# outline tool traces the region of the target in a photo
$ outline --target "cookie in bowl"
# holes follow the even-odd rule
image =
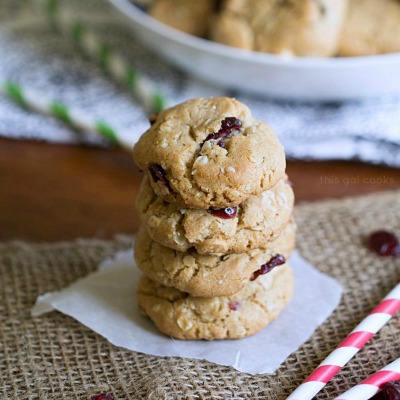
[[[226,0],[223,4],[222,11],[212,24],[211,33],[212,40],[227,45],[245,49],[282,55],[313,56],[327,57],[336,55],[340,36],[345,17],[347,0]]]
[[[377,54],[391,53],[400,52],[400,1],[396,0],[349,0],[348,12],[340,42],[339,51],[339,56],[365,56]]]
[[[195,36],[203,37],[207,36],[212,15],[215,12],[217,0],[156,0],[151,5],[148,11],[152,17],[176,29]]]

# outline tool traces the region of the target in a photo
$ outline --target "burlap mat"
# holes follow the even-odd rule
[[[39,294],[60,289],[94,269],[101,260],[131,245],[131,238],[120,237],[111,242],[92,240],[80,240],[70,243],[35,245],[16,243],[0,245],[0,399],[87,399],[105,389],[119,399],[284,399],[320,362],[400,279],[400,259],[380,258],[373,255],[363,245],[364,236],[371,230],[382,227],[400,232],[400,191],[361,198],[301,205],[297,207],[297,219],[299,227],[298,246],[300,253],[322,271],[337,278],[346,289],[339,307],[332,315],[297,352],[291,355],[274,374],[253,376],[237,372],[231,368],[219,366],[203,361],[149,356],[117,348],[74,320],[56,312],[37,318],[30,317],[30,308]],[[319,395],[318,399],[330,399],[400,355],[400,315],[396,315],[381,331]]]

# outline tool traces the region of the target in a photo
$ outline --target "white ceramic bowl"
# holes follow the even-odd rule
[[[171,28],[149,16],[127,0],[108,0],[129,18],[136,37],[140,39],[144,44],[164,57],[172,63],[194,75],[217,85],[270,97],[297,100],[330,101],[361,98],[400,93],[400,53],[362,57],[330,58],[285,57],[233,48],[189,35]]]

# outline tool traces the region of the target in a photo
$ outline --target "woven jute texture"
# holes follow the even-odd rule
[[[298,249],[302,255],[323,272],[335,277],[345,288],[340,305],[325,323],[317,329],[310,339],[288,358],[274,374],[252,376],[204,361],[150,356],[117,348],[71,318],[56,312],[37,318],[30,317],[30,308],[39,294],[60,289],[96,268],[99,262],[117,251],[131,246],[131,237],[119,237],[112,241],[80,240],[70,243],[31,245],[23,243],[11,243],[0,245],[0,399],[90,399],[93,395],[106,391],[118,399],[283,399],[312,371],[400,279],[400,258],[379,258],[366,249],[364,242],[367,233],[381,227],[400,233],[400,191],[366,197],[301,205],[296,208],[298,227]],[[358,354],[316,398],[330,399],[393,360],[400,355],[400,315],[396,315]]]

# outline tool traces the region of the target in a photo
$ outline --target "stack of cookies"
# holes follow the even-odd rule
[[[253,117],[248,107],[232,98],[201,98],[188,101],[164,111],[151,119],[152,125],[135,146],[133,154],[135,163],[146,173],[137,200],[137,208],[143,224],[135,242],[135,258],[144,275],[138,286],[138,299],[140,307],[163,333],[178,339],[230,339],[246,337],[259,331],[278,316],[290,300],[294,284],[292,272],[287,262],[295,245],[295,227],[292,217],[294,194],[285,173],[285,158],[282,146],[269,126]]]

